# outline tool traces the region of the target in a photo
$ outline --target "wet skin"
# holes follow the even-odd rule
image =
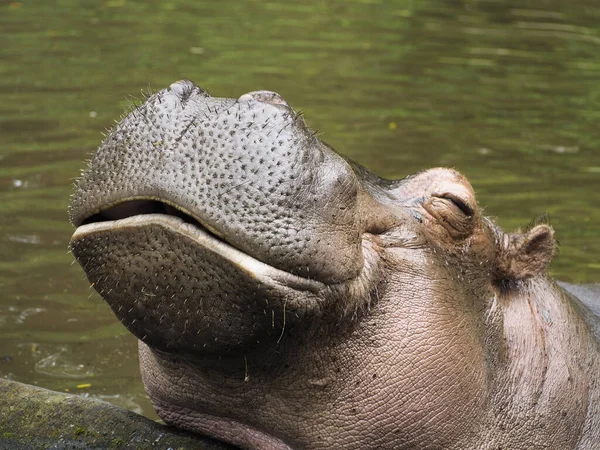
[[[246,94],[236,100],[211,97],[190,81],[180,81],[150,97],[111,131],[80,180],[70,210],[72,223],[78,227],[70,243],[74,254],[93,284],[125,326],[140,339],[140,365],[146,389],[159,415],[168,423],[249,449],[318,448],[373,449],[427,448],[466,449],[594,448],[600,438],[600,354],[597,287],[590,287],[582,294],[566,285],[564,290],[545,275],[555,248],[552,227],[542,222],[522,232],[506,233],[481,214],[472,186],[459,172],[443,168],[431,169],[397,181],[384,180],[342,157],[318,139],[279,95],[264,90]]]

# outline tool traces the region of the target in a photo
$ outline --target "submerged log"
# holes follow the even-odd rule
[[[54,450],[81,449],[92,450],[121,449],[224,450],[233,448],[224,444],[163,425],[127,410],[98,400],[86,398],[75,395],[56,392],[0,378],[0,450]]]

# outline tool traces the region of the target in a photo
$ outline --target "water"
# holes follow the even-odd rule
[[[65,215],[73,181],[102,138],[101,134],[146,88],[160,89],[181,78],[192,79],[215,95],[236,97],[251,90],[277,90],[293,107],[304,111],[308,122],[328,143],[384,177],[399,177],[432,166],[452,166],[466,174],[476,189],[480,204],[508,230],[526,226],[534,217],[548,211],[562,248],[549,270],[554,277],[573,282],[600,282],[600,19],[600,7],[595,0],[580,0],[576,6],[560,0],[447,0],[383,2],[378,0],[311,2],[221,0],[217,2],[177,1],[148,2],[123,0],[87,1],[64,0],[19,2],[0,0],[0,183],[0,376],[59,390],[93,395],[154,417],[139,380],[135,339],[122,327],[92,289],[66,249],[72,230]]]

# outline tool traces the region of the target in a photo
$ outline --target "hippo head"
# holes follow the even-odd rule
[[[158,413],[166,422],[246,448],[391,448],[469,448],[482,438],[495,442],[495,417],[509,406],[503,403],[489,407],[512,375],[503,300],[512,292],[526,298],[533,284],[541,282],[555,246],[551,228],[542,223],[523,233],[505,234],[479,211],[472,187],[462,175],[451,169],[431,169],[398,181],[384,180],[336,153],[318,138],[278,94],[266,91],[247,93],[236,100],[212,97],[190,81],[180,81],[153,95],[112,129],[79,181],[70,209],[71,221],[77,228],[70,247],[93,285],[121,321],[139,339],[142,379]]]

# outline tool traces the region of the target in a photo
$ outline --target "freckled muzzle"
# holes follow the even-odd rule
[[[320,293],[329,285],[344,283],[357,278],[364,266],[361,231],[357,210],[359,184],[349,164],[312,135],[303,121],[278,94],[268,91],[249,92],[237,100],[212,98],[190,81],[180,81],[154,95],[120,121],[100,147],[78,183],[70,208],[71,221],[77,228],[70,247],[92,283],[122,321],[136,336],[156,348],[194,353],[239,349],[273,337],[282,326],[284,305],[298,317],[319,310]]]

